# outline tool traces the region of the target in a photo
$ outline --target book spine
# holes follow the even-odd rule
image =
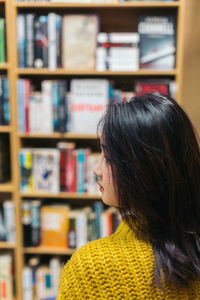
[[[23,268],[22,275],[22,279],[23,295],[23,300],[33,300],[32,285],[32,271],[30,267],[27,266]]]
[[[60,105],[59,92],[58,84],[60,83],[56,82],[53,82],[52,85],[52,100],[53,116],[53,131],[55,132],[59,131],[59,113],[60,107],[59,109]]]
[[[6,60],[5,53],[5,20],[2,18],[0,18],[0,63],[6,62],[4,61]]]
[[[23,79],[19,79],[17,82],[17,91],[18,109],[18,126],[20,134],[25,132],[25,117],[24,100],[24,81]]]
[[[7,78],[5,78],[2,80],[3,88],[3,124],[5,125],[9,125],[10,121],[10,111],[9,94],[9,82]]]
[[[61,68],[62,66],[62,61],[61,57],[62,59],[61,50],[61,39],[62,23],[62,17],[58,15],[56,15],[56,45],[57,51],[56,49],[57,59],[57,68]]]
[[[26,29],[25,15],[23,14],[18,14],[17,19],[17,36],[18,54],[18,65],[21,69],[22,68],[26,67],[26,36],[25,27]]]
[[[4,98],[3,93],[3,78],[0,78],[0,125],[3,125],[3,96]]]
[[[101,237],[101,216],[103,212],[103,204],[100,202],[95,202],[93,206],[94,210],[94,212],[96,215],[96,225],[97,235],[97,239]]]
[[[34,14],[26,14],[26,18],[27,34],[27,39],[26,56],[26,66],[30,68],[34,66],[34,21],[35,17]]]
[[[22,204],[22,217],[23,235],[23,239],[24,247],[31,247],[32,245],[31,227],[31,207],[30,202],[27,201],[23,201]]]
[[[77,249],[78,249],[87,243],[87,218],[85,213],[78,213],[76,219],[76,245]]]
[[[48,65],[49,69],[51,70],[55,70],[57,67],[57,52],[56,35],[56,21],[57,15],[54,13],[49,13],[48,18],[49,19],[48,24],[48,30],[49,48]]]
[[[4,219],[6,232],[6,240],[11,243],[15,243],[16,239],[15,230],[15,218],[14,203],[11,201],[5,201],[3,204],[4,215]]]
[[[60,191],[66,191],[66,149],[60,149]]]
[[[42,103],[43,119],[45,119],[45,123],[43,125],[42,132],[44,133],[51,134],[53,131],[53,118],[52,99],[52,82],[47,80],[46,80],[42,82]]]
[[[72,145],[67,147],[66,162],[66,188],[68,192],[74,192],[76,191],[75,174],[75,170],[76,166],[75,161],[76,163],[74,156],[74,148],[75,148],[73,144]]]
[[[85,177],[85,154],[84,150],[77,150],[77,181],[77,193],[84,193],[85,189],[85,183],[84,185]]]
[[[12,273],[12,256],[8,254],[3,254],[5,255],[0,255],[0,299],[5,300],[9,300],[13,299],[13,289],[12,282],[13,278]]]
[[[30,80],[26,79],[24,81],[24,99],[25,115],[25,133],[29,133],[29,105],[30,93],[31,87]]]
[[[39,246],[40,244],[40,212],[41,202],[36,200],[35,201],[31,201],[31,205],[30,209],[31,215],[31,236],[32,240],[31,242],[32,246]]]
[[[65,101],[66,93],[66,82],[64,81],[59,81],[59,97],[60,101],[59,112],[59,132],[64,133],[66,132],[66,118],[65,120],[66,114],[65,116],[66,111],[65,107],[66,99]]]
[[[34,67],[38,68],[42,68],[44,66],[43,55],[41,39],[42,35],[42,31],[41,24],[38,17],[35,19],[34,26],[34,43],[35,47],[34,51],[35,55],[34,60]]]
[[[51,258],[53,259],[50,259],[49,265],[51,278],[52,292],[53,297],[56,298],[58,290],[59,280],[60,282],[61,269],[61,265],[59,259],[55,258]]]
[[[40,16],[39,19],[41,29],[41,33],[40,42],[42,49],[43,67],[46,68],[48,67],[48,60],[49,56],[48,52],[48,43],[49,45],[48,36],[48,16]]]

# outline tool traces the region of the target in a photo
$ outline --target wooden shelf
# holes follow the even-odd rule
[[[4,242],[0,241],[0,249],[15,249],[16,248],[16,244],[12,244],[8,242]]]
[[[9,64],[7,63],[0,63],[0,70],[7,70],[9,68]],[[2,1],[0,0],[1,2],[0,3],[4,1]]]
[[[85,193],[83,194],[74,193],[64,192],[60,192],[56,194],[48,193],[36,192],[32,192],[30,193],[21,193],[21,197],[28,198],[47,198],[64,199],[80,199],[87,200],[85,199],[92,200],[101,199],[101,195],[93,195]]]
[[[19,138],[24,139],[98,139],[97,135],[89,134],[85,134],[67,133],[53,133],[51,134],[18,134]]]
[[[75,249],[65,248],[67,249],[55,247],[45,247],[39,246],[41,247],[31,247],[23,248],[23,252],[26,254],[47,254],[66,255],[71,255],[76,251]]]
[[[133,8],[140,7],[138,8],[149,7],[161,8],[170,7],[178,7],[180,6],[180,2],[173,2],[175,1],[165,2],[161,1],[157,2],[147,1],[149,2],[143,2],[137,1],[139,2],[127,3],[60,3],[42,3],[32,2],[25,3],[27,2],[20,3],[16,3],[16,7],[19,8],[114,8],[118,9],[125,8]]]
[[[133,72],[118,72],[106,71],[102,72],[94,71],[71,71],[64,69],[61,68],[54,71],[52,71],[47,68],[40,69],[34,68],[18,68],[16,72],[20,75],[59,75],[80,76],[145,76],[173,76],[177,75],[177,71],[176,69],[164,71],[160,70],[153,70],[143,69]]]
[[[0,3],[5,3],[7,1],[5,0],[0,0]]]
[[[13,191],[13,186],[11,182],[7,182],[9,183],[0,183],[0,192],[9,193]]]
[[[1,126],[0,124],[0,133],[7,133],[11,132],[11,126]]]

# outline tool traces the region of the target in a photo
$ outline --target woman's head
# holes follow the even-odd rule
[[[145,94],[142,96],[133,98],[127,103],[114,103],[109,106],[101,122],[102,134],[102,146],[104,159],[114,186],[115,202],[119,207],[123,216],[129,215],[127,219],[131,226],[130,217],[137,224],[135,228],[137,234],[149,240],[154,245],[155,260],[160,252],[159,261],[154,262],[160,266],[155,268],[155,275],[159,278],[161,266],[174,276],[180,282],[186,282],[189,277],[194,278],[197,272],[200,276],[200,267],[195,275],[193,266],[197,263],[194,259],[196,253],[200,254],[200,242],[199,238],[200,228],[200,154],[197,140],[191,122],[181,107],[172,99],[163,95]],[[186,262],[187,268],[184,275],[175,268],[181,259]],[[190,254],[188,241],[196,245]],[[185,259],[188,254],[193,261]],[[173,256],[174,261],[166,260]],[[102,200],[106,202],[106,197]]]

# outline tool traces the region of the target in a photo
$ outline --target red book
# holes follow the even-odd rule
[[[24,99],[25,115],[25,133],[29,133],[29,101],[31,90],[31,85],[30,80],[26,79],[24,81]]]
[[[144,80],[138,81],[135,83],[135,87],[134,92],[135,92],[135,96],[140,96],[145,93],[158,93],[166,95],[169,95],[169,90],[170,80],[161,80],[157,79],[159,80]]]
[[[73,153],[75,148],[75,144],[73,143],[65,143],[67,144],[66,153],[66,190],[69,192],[75,192],[76,190],[74,184],[75,186],[74,180],[75,182],[75,176],[74,155]]]

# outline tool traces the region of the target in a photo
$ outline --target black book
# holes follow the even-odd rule
[[[1,134],[0,137],[0,183],[2,183],[10,180],[10,153],[9,148],[10,150],[9,143],[9,138],[7,134]]]
[[[142,16],[139,18],[138,31],[140,35],[140,68],[153,69],[160,69],[164,70],[173,69],[175,66],[175,58],[176,48],[175,39],[176,41],[175,34],[175,28],[176,30],[175,22],[175,17],[172,15],[168,16]]]
[[[65,106],[66,104],[66,100],[67,82],[64,80],[60,80],[59,83],[59,97],[60,101],[59,112],[59,132],[64,133],[66,132],[66,110]]]

